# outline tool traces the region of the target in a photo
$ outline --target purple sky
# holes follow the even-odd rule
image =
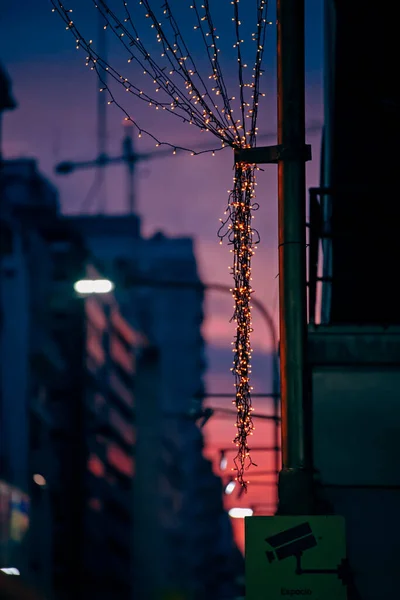
[[[90,159],[96,155],[96,99],[98,86],[95,74],[84,66],[84,52],[76,50],[72,36],[65,28],[59,17],[51,13],[50,0],[19,0],[18,4],[7,1],[2,9],[2,35],[0,41],[0,59],[12,77],[14,93],[20,108],[4,118],[4,153],[6,157],[29,156],[38,159],[40,169],[58,186],[63,210],[68,213],[78,212],[94,177],[94,172],[79,173],[65,178],[53,175],[54,164],[62,160]],[[231,150],[227,149],[214,157],[207,155],[196,157],[185,155],[158,158],[139,165],[137,181],[138,210],[143,220],[143,230],[146,236],[162,229],[168,235],[188,235],[194,237],[202,277],[207,282],[231,283],[228,268],[231,258],[227,245],[218,245],[216,233],[227,201],[227,190],[231,187],[233,158]],[[260,231],[261,241],[254,259],[253,285],[257,298],[277,317],[278,299],[276,166],[266,166],[265,172],[259,175],[257,188],[260,207],[253,224]],[[234,330],[229,321],[232,311],[232,299],[212,292],[207,299],[207,318],[204,329],[210,348],[210,361],[208,377],[209,391],[231,391],[233,382],[229,371]],[[307,122],[322,121],[322,0],[306,0],[306,86]],[[132,116],[155,128],[155,133],[165,140],[194,147],[205,142],[214,143],[210,134],[204,134],[192,127],[178,127],[162,110],[156,113],[146,106],[138,106],[131,95],[125,104]],[[276,127],[275,68],[275,45],[274,30],[272,26],[266,50],[264,85],[267,96],[260,110],[259,121],[260,133],[274,132]],[[254,310],[254,385],[256,393],[270,391],[269,375],[264,366],[270,346],[267,328]],[[110,167],[107,173],[107,212],[122,212],[125,208],[125,172],[123,167]],[[108,149],[111,154],[119,154],[123,130],[123,116],[117,107],[112,106],[108,109]],[[315,133],[307,138],[313,149],[313,159],[307,166],[307,187],[318,184],[320,135]],[[80,8],[81,21],[75,16],[75,23],[81,23],[92,33],[95,16],[91,0],[69,1]],[[229,83],[235,82],[235,56],[231,62],[227,60],[226,77]],[[231,4],[229,0],[213,1],[218,6],[217,15],[222,19]],[[139,151],[155,150],[154,144],[143,138],[135,143]],[[225,445],[230,444],[230,433],[226,436],[226,428],[222,427],[211,437],[225,438]],[[120,59],[120,53],[111,45],[109,62]],[[189,32],[192,40],[191,23],[183,22],[182,30]],[[257,410],[263,409],[262,403],[255,401]],[[264,142],[271,145],[276,141],[272,138]],[[275,8],[271,2],[271,20]],[[97,209],[95,201],[90,210]]]

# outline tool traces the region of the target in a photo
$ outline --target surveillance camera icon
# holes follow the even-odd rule
[[[265,540],[274,550],[266,550],[266,556],[270,564],[276,560],[280,561],[292,556],[298,558],[306,551],[316,546],[317,542],[309,523],[305,522],[301,524],[269,537]]]

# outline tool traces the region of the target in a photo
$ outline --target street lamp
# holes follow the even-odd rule
[[[20,572],[18,568],[12,567],[7,567],[3,568],[0,568],[0,571],[7,575],[11,575],[18,576],[20,575]]]
[[[249,508],[244,508],[237,507],[230,509],[228,515],[232,518],[243,518],[248,517],[253,515],[253,509]]]
[[[74,290],[80,295],[103,294],[109,293],[114,290],[115,286],[114,286],[113,282],[108,279],[83,279],[75,282],[74,285]]]

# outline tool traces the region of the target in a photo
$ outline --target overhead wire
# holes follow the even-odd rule
[[[135,128],[140,138],[144,133],[158,146],[170,147],[173,154],[182,151],[197,155],[216,152],[228,147],[235,149],[251,148],[256,145],[258,111],[260,98],[265,95],[260,89],[260,83],[267,26],[268,0],[254,0],[257,9],[256,30],[251,39],[257,45],[251,83],[245,83],[245,71],[247,67],[242,50],[242,27],[238,0],[232,0],[239,87],[239,118],[234,117],[235,97],[229,94],[220,60],[220,42],[213,18],[209,0],[191,0],[190,8],[194,11],[195,21],[194,30],[198,30],[212,71],[208,78],[213,86],[209,88],[184,37],[169,0],[164,0],[161,7],[163,17],[158,17],[149,0],[135,0],[144,10],[144,18],[148,19],[161,49],[161,58],[156,60],[143,42],[129,7],[128,0],[121,0],[125,16],[121,19],[106,0],[91,0],[93,7],[102,14],[105,24],[128,54],[128,63],[134,62],[156,89],[154,94],[144,90],[98,53],[90,41],[84,37],[71,18],[72,10],[65,7],[62,0],[51,0],[54,12],[58,13],[75,38],[76,47],[86,50],[86,65],[97,74],[103,91],[109,95],[108,104],[115,104]],[[236,324],[236,334],[233,344],[234,357],[232,370],[235,378],[236,434],[234,441],[238,448],[234,461],[238,482],[246,489],[245,471],[252,463],[248,438],[253,434],[251,370],[251,296],[253,292],[251,285],[251,261],[259,239],[259,234],[252,226],[253,212],[260,207],[255,201],[256,165],[235,161],[233,187],[229,195],[228,206],[218,234],[220,241],[227,239],[233,253],[233,264],[231,268],[234,284],[232,291],[234,302],[234,313],[232,318]],[[213,135],[222,143],[220,147],[197,150],[159,139],[158,135],[141,126],[131,115],[108,84],[109,79],[119,84],[128,93],[157,110],[161,109],[179,119]],[[107,72],[107,82],[101,74]]]

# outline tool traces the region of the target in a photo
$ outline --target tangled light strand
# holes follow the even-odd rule
[[[185,41],[171,7],[171,0],[163,0],[161,9],[164,16],[160,19],[155,13],[150,0],[131,0],[143,9],[161,50],[159,61],[155,60],[144,44],[126,0],[120,0],[124,16],[120,19],[107,0],[89,0],[103,17],[105,25],[121,44],[128,56],[127,62],[135,64],[150,81],[155,93],[145,91],[138,86],[136,75],[133,82],[99,55],[88,40],[80,32],[72,19],[72,9],[66,8],[61,0],[51,0],[54,12],[60,15],[69,31],[74,35],[77,48],[86,50],[86,65],[96,72],[102,85],[101,92],[109,93],[109,103],[118,106],[137,130],[140,138],[144,133],[159,146],[170,147],[175,155],[178,150],[189,152],[193,155],[221,150],[227,146],[236,149],[256,147],[258,105],[261,94],[260,82],[267,25],[268,0],[254,0],[257,8],[257,29],[251,36],[256,48],[251,82],[246,82],[247,65],[244,58],[239,0],[232,0],[236,56],[238,68],[239,95],[237,99],[229,94],[223,75],[220,59],[219,36],[212,18],[209,0],[189,0],[195,19],[194,30],[198,30],[205,47],[205,55],[211,70],[208,80],[201,75]],[[238,449],[234,461],[238,482],[246,489],[247,483],[244,478],[246,468],[255,464],[251,459],[248,438],[253,432],[251,388],[251,351],[250,338],[252,330],[251,315],[251,260],[260,235],[251,227],[252,211],[259,209],[255,199],[255,165],[242,162],[235,164],[233,188],[230,192],[226,216],[218,232],[220,243],[226,237],[234,257],[232,272],[235,287],[232,291],[234,302],[234,314],[232,318],[236,323],[233,369],[236,390],[234,403],[237,410],[235,443]],[[157,110],[161,109],[185,122],[213,135],[222,143],[220,148],[197,151],[161,140],[157,136],[141,127],[118,100],[102,75],[106,71],[110,80],[119,83],[129,93]],[[234,105],[240,117],[234,116]]]
[[[221,219],[222,224],[218,232],[221,245],[223,239],[227,238],[229,244],[233,246],[234,262],[231,268],[234,281],[233,296],[235,302],[232,320],[236,321],[236,336],[233,345],[234,358],[232,370],[234,374],[236,391],[234,403],[237,410],[237,418],[236,423],[237,431],[234,441],[238,449],[234,462],[237,473],[237,480],[246,489],[247,483],[244,479],[245,469],[254,463],[250,456],[250,449],[248,443],[249,436],[253,434],[254,425],[252,419],[253,410],[251,399],[252,386],[250,384],[252,350],[250,343],[250,336],[252,331],[251,312],[251,295],[253,291],[251,285],[251,260],[260,237],[257,231],[252,228],[252,211],[258,209],[259,205],[254,202],[255,194],[255,166],[244,163],[237,163],[235,168],[234,185],[230,193],[228,206],[226,212],[227,216],[225,220]]]

